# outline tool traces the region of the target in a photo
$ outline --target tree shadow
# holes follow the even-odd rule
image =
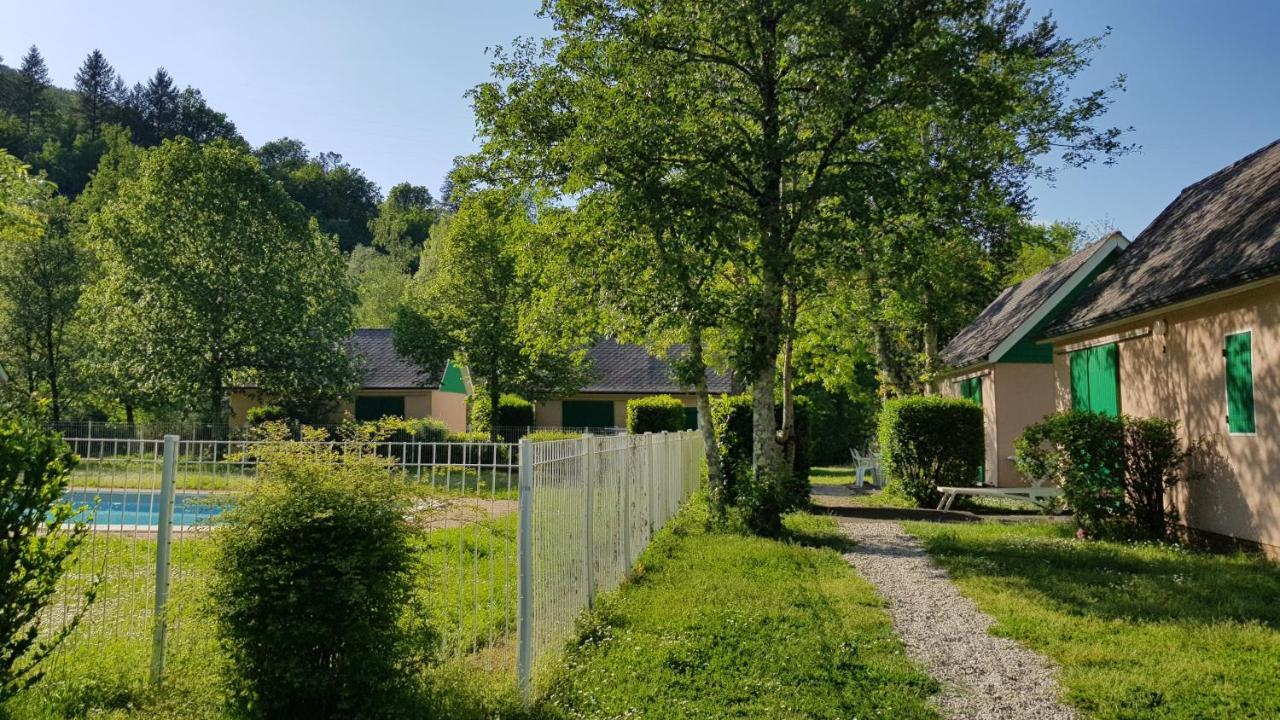
[[[1136,548],[1132,545],[1066,540],[1068,530],[1064,528],[1062,541],[975,537],[951,531],[925,537],[926,548],[944,565],[953,578],[993,578],[1040,594],[1066,614],[1116,620],[1209,624],[1229,621],[1260,624],[1280,630],[1280,569],[1260,559],[1241,556],[1225,557],[1170,547]]]

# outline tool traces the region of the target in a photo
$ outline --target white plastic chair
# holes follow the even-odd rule
[[[877,453],[868,453],[864,455],[857,450],[850,448],[855,474],[855,486],[859,488],[863,487],[867,476],[871,475],[871,485],[878,487],[880,458]]]

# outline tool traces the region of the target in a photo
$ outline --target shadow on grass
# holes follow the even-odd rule
[[[1213,624],[1224,621],[1260,624],[1280,630],[1280,569],[1260,559],[1241,556],[1225,557],[1165,546],[1075,541],[1067,528],[1047,528],[1035,536],[998,534],[985,527],[967,531],[929,529],[919,531],[929,552],[939,559],[955,579],[973,577],[993,579],[1038,592],[1065,614],[1119,620]]]
[[[841,532],[837,523],[831,517],[803,512],[795,512],[784,517],[782,534],[777,539],[809,547],[831,549],[841,553],[849,552],[855,543]]]

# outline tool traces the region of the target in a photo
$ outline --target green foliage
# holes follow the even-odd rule
[[[882,469],[888,482],[923,506],[936,504],[939,498],[938,486],[974,486],[979,480],[979,469],[984,460],[985,450],[982,408],[967,400],[935,396],[914,396],[894,399],[886,402],[880,414],[878,432]]]
[[[1053,523],[909,523],[905,529],[921,538],[930,554],[982,611],[996,618],[991,632],[1042,654],[1058,666],[1063,700],[1086,717],[1114,720],[1227,720],[1280,717],[1280,694],[1275,693],[1276,661],[1280,654],[1280,575],[1274,563],[1244,554],[1211,555],[1164,544],[1073,541],[1071,527]]]
[[[223,142],[200,146],[188,140],[170,141],[144,154],[135,176],[121,180],[117,194],[91,221],[91,234],[103,258],[104,278],[94,289],[93,305],[101,311],[99,335],[108,346],[103,352],[129,368],[145,397],[181,399],[184,408],[217,423],[225,419],[224,392],[229,383],[254,384],[266,395],[281,398],[292,416],[308,419],[346,394],[354,381],[354,369],[346,351],[354,298],[344,274],[344,260],[330,237],[321,234],[254,158]]]
[[[869,393],[853,394],[841,391],[830,391],[820,386],[802,386],[798,391],[798,397],[807,399],[810,409],[810,433],[814,465],[837,465],[847,463],[850,458],[850,449],[865,449],[874,437],[879,405]]]
[[[907,659],[873,588],[848,567],[836,549],[845,543],[832,518],[796,514],[785,517],[784,542],[727,531],[715,522],[705,497],[697,497],[655,537],[638,562],[634,581],[616,593],[599,598],[596,610],[583,620],[564,672],[555,675],[541,704],[549,718],[806,718],[814,720],[879,717],[914,720],[936,717],[927,699],[936,686]]]
[[[541,442],[565,440],[573,440],[583,438],[582,434],[569,432],[557,431],[534,431],[524,436],[524,438],[532,442]]]
[[[1198,448],[1184,447],[1179,439],[1176,421],[1126,416],[1115,418],[1099,413],[1072,411],[1059,413],[1027,428],[1015,442],[1015,458],[1019,471],[1026,477],[1059,485],[1083,535],[1099,538],[1132,538],[1165,540],[1174,512],[1166,507],[1165,494],[1170,487],[1189,479],[1186,467]]]
[[[414,673],[430,657],[431,637],[418,612],[408,612],[413,586],[413,538],[416,532],[404,484],[390,472],[386,462],[371,453],[341,452],[325,446],[282,443],[259,450],[260,478],[225,516],[227,522],[214,531],[217,552],[209,608],[216,616],[218,635],[229,660],[225,666],[232,707],[244,717],[378,718],[398,716],[414,686]]]
[[[249,408],[246,412],[245,418],[248,425],[253,426],[259,425],[268,422],[274,422],[288,420],[289,417],[286,411],[278,405],[260,405]]]
[[[358,298],[358,304],[355,310],[355,324],[362,328],[389,328],[394,321],[395,313],[404,300],[413,280],[411,275],[404,271],[402,262],[369,246],[357,246],[352,251],[347,263],[347,273]]]
[[[627,431],[634,434],[648,432],[675,432],[683,430],[685,425],[685,405],[678,399],[669,395],[657,395],[632,399],[627,402]]]
[[[1004,279],[1005,286],[1012,286],[1035,275],[1071,255],[1084,241],[1084,230],[1078,224],[1056,222],[1049,225],[1030,228],[1026,235],[1018,245],[1015,257],[1009,262]]]
[[[780,513],[807,506],[809,499],[809,475],[812,459],[809,431],[810,421],[807,402],[796,402],[797,414],[795,426],[796,449],[794,466],[783,476],[758,476],[753,467],[753,400],[748,394],[713,398],[711,405],[712,425],[720,455],[723,478],[723,506],[735,506],[742,510],[749,526],[755,531],[765,535],[774,535],[781,530]],[[781,413],[780,405],[774,412]]]
[[[519,428],[535,425],[535,416],[533,404],[515,394],[505,393],[500,396],[496,423],[491,421],[490,399],[487,393],[480,393],[470,399],[468,410],[470,425],[473,430],[488,432],[492,426]]]
[[[378,198],[377,186],[365,177],[361,171],[344,162],[341,155],[333,152],[323,152],[313,155],[300,141],[285,137],[264,144],[254,152],[268,175],[282,183],[289,196],[304,207],[308,215],[316,220],[322,233],[337,236],[340,250],[349,252],[359,245],[368,245],[372,238],[370,226],[377,214]]]
[[[5,559],[0,565],[0,704],[39,680],[43,674],[42,664],[79,623],[84,610],[69,617],[53,617],[45,612],[88,529],[84,519],[72,520],[79,510],[62,499],[77,458],[58,435],[45,432],[30,424],[0,419],[0,556]],[[95,598],[92,588],[84,598],[86,607]],[[46,627],[51,618],[58,626]]]
[[[723,498],[712,498],[712,502],[725,506],[735,505],[745,485],[751,477],[752,443],[752,399],[746,395],[729,395],[711,399],[711,420],[720,456],[723,479]]]
[[[438,212],[430,192],[426,187],[400,183],[392,187],[379,209],[378,215],[371,223],[372,240],[373,246],[380,250],[393,260],[403,272],[410,274],[417,273],[420,256],[430,235],[430,231],[436,220]]]

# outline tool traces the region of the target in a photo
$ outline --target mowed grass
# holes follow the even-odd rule
[[[911,522],[906,529],[922,539],[932,556],[946,568],[963,592],[998,621],[992,631],[1044,654],[1060,665],[1065,700],[1092,718],[1123,720],[1280,718],[1280,567],[1247,556],[1217,556],[1166,546],[1077,541],[1067,527],[1024,524],[937,525]]]
[[[787,518],[788,539],[774,540],[709,529],[706,502],[696,498],[655,540],[642,557],[629,582],[619,592],[603,597],[596,612],[584,623],[579,645],[571,650],[563,667],[552,673],[538,708],[541,718],[935,718],[926,698],[937,688],[905,656],[884,609],[871,587],[851,570],[836,549],[845,543],[831,519],[798,514]]]

